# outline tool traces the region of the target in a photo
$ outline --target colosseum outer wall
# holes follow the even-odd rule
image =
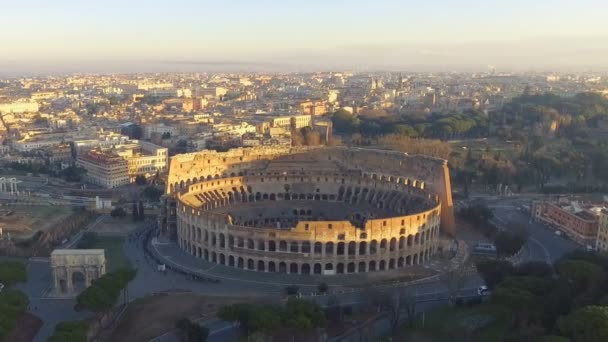
[[[333,170],[337,166],[350,171],[358,171],[362,174],[378,179],[400,177],[415,186],[427,189],[438,195],[441,202],[441,228],[443,232],[453,235],[455,227],[451,186],[448,166],[445,160],[426,156],[412,155],[391,151],[358,148],[338,147],[257,147],[233,149],[227,152],[203,151],[175,156],[171,160],[167,189],[167,193],[171,194],[199,181],[255,173],[259,171],[268,173],[270,169],[277,172],[303,171],[302,165],[307,165],[316,170],[321,170],[329,163],[333,164]],[[289,161],[299,161],[295,166]],[[332,171],[330,166],[328,172]]]

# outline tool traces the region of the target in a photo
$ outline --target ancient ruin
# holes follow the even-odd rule
[[[436,252],[440,230],[451,235],[454,230],[453,208],[447,161],[435,158],[380,150],[338,147],[291,148],[287,147],[259,147],[225,152],[204,151],[176,156],[171,161],[167,190],[167,207],[160,219],[165,231],[175,237],[180,247],[194,256],[219,264],[257,271],[306,274],[327,274],[354,273],[393,269],[423,263]]]
[[[73,295],[78,293],[91,285],[92,281],[102,276],[106,271],[106,266],[105,251],[102,249],[56,249],[51,254],[51,264],[54,286],[54,294],[59,295]]]

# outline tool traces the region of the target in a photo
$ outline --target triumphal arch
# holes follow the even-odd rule
[[[106,264],[105,251],[102,249],[56,249],[51,254],[51,265],[54,283],[54,293],[58,295],[65,295],[76,294],[91,285],[92,281],[102,276],[106,271]]]

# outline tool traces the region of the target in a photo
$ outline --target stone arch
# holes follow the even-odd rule
[[[358,266],[358,270],[357,270],[359,273],[366,272],[366,263],[362,261],[360,262],[359,262]]]
[[[277,250],[276,242],[274,240],[270,240],[268,243],[268,251],[272,251],[273,252]]]
[[[392,259],[389,259],[388,268],[390,269],[394,269],[396,265],[396,262],[394,258],[390,258]]]
[[[269,261],[268,264],[268,271],[270,272],[274,272],[278,271],[276,269],[276,265],[274,261]]]
[[[376,271],[376,261],[374,260],[370,261],[369,264],[368,271]]]
[[[348,255],[355,255],[357,250],[356,242],[352,241],[348,243]]]
[[[334,243],[332,242],[327,242],[325,245],[325,254],[328,255],[333,255],[334,253]]]
[[[391,238],[389,245],[389,251],[393,252],[394,251],[396,250],[397,242],[396,238],[392,237],[394,238]]]
[[[381,260],[379,263],[379,270],[381,271],[386,270],[386,262],[385,260]]]
[[[323,246],[321,242],[315,242],[314,247],[314,254],[322,254]]]
[[[387,239],[382,239],[380,243],[380,248],[382,253],[386,252],[387,250]]]
[[[311,245],[309,241],[305,241],[301,243],[301,252],[304,253],[311,253]]]
[[[235,265],[235,257],[231,255],[229,257],[229,266],[230,266],[234,267]]]
[[[283,252],[287,252],[287,242],[285,240],[281,240],[279,243],[279,251]]]
[[[290,247],[289,251],[293,253],[298,253],[299,251],[299,246],[298,242],[293,241],[290,243]]]
[[[310,264],[306,263],[305,263],[301,265],[301,274],[309,274],[311,273]]]
[[[257,244],[257,249],[261,251],[265,251],[266,249],[266,244],[264,240],[260,239]]]
[[[345,253],[345,243],[343,242],[339,242],[337,245],[337,255],[344,255]]]
[[[105,251],[101,249],[75,250],[65,249],[56,249],[51,254],[51,265],[54,284],[54,291],[58,294],[74,294],[91,285],[92,281],[102,276],[106,271],[106,266]]]
[[[247,240],[247,248],[250,249],[255,249],[255,244],[253,239],[249,238]]]
[[[287,273],[287,266],[285,262],[280,262],[279,265],[279,273]]]
[[[313,273],[316,274],[321,274],[322,272],[322,265],[319,263],[315,263],[313,269]]]
[[[264,272],[265,270],[265,265],[263,260],[258,260],[257,270],[260,271]]]
[[[256,269],[255,268],[254,260],[250,258],[247,261],[247,269],[252,270]]]
[[[73,271],[72,270],[71,279],[72,287],[74,292],[78,293],[82,291],[87,287],[86,280],[85,271],[83,270],[78,269]]]
[[[296,274],[298,273],[298,264],[296,263],[292,263],[290,264],[289,273]]]
[[[355,263],[354,262],[350,262],[349,264],[348,262],[347,269],[347,273],[355,273],[356,271]]]
[[[243,267],[244,269],[244,259],[241,257],[240,256],[237,260],[237,267],[242,269]]]
[[[401,236],[399,239],[399,244],[398,246],[399,250],[403,250],[405,247],[405,245],[406,241],[404,236]]]
[[[339,274],[343,274],[345,270],[344,263],[338,263],[336,267],[336,273]]]
[[[373,255],[376,254],[377,254],[378,247],[378,243],[375,239],[370,242],[370,249],[369,254]]]
[[[225,265],[226,261],[225,259],[225,255],[222,253],[220,253],[219,256],[219,262],[221,265]]]
[[[359,255],[366,255],[367,253],[367,242],[365,241],[363,241],[359,243]]]

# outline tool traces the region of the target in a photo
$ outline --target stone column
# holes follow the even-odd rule
[[[67,292],[71,294],[74,292],[72,280],[72,271],[69,267],[67,268],[66,269],[66,282]]]
[[[54,288],[56,293],[60,293],[61,291],[61,290],[58,277],[57,274],[57,267],[53,267],[52,270],[53,277],[54,283]]]

